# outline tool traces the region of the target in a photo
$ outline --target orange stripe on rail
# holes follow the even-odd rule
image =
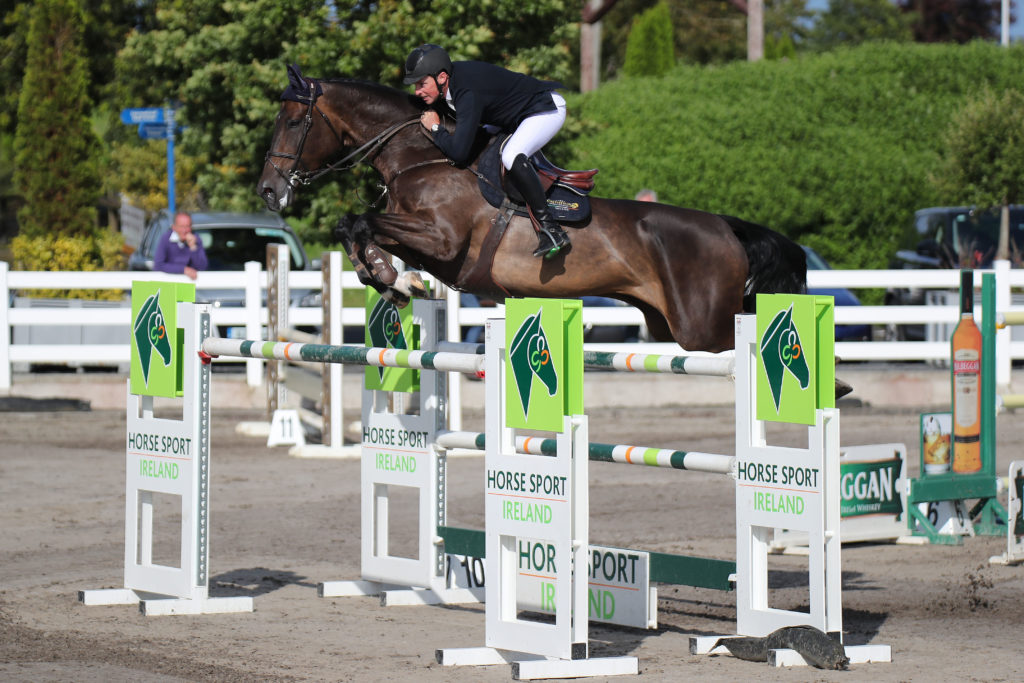
[[[386,367],[385,358],[386,349],[379,352],[379,361],[381,365],[382,366]]]
[[[627,355],[625,362],[626,369],[630,371],[635,371],[631,364],[632,358],[638,354],[631,353]]]
[[[632,452],[638,447],[632,446],[628,446],[625,455],[625,459],[627,463],[632,464],[631,456]]]

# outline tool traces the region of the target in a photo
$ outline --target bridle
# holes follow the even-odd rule
[[[319,169],[310,170],[305,168],[301,158],[305,143],[314,121],[313,112],[318,113],[343,148],[345,142],[316,102],[320,94],[316,81],[309,79],[310,92],[308,96],[298,96],[295,101],[306,103],[302,135],[295,154],[268,151],[265,159],[293,190],[300,185],[307,185],[323,175],[335,171],[345,171],[353,168],[377,153],[390,139],[407,126],[418,123],[418,117],[394,124],[351,152],[343,158]],[[278,159],[289,159],[294,162],[289,170],[285,170],[273,160]]]

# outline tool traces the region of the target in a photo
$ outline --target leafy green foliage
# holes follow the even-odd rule
[[[256,210],[263,204],[253,192],[269,145],[280,94],[287,84],[285,66],[297,62],[306,75],[320,77],[349,76],[400,86],[405,58],[414,46],[431,41],[445,46],[455,59],[482,59],[547,78],[566,79],[572,72],[566,45],[577,37],[572,18],[579,8],[566,0],[531,0],[515,3],[474,0],[462,3],[386,0],[376,3],[357,2],[348,9],[320,0],[232,0],[215,4],[198,0],[172,0],[161,3],[154,29],[132,32],[117,61],[123,106],[159,106],[170,100],[181,104],[179,117],[187,127],[177,150],[195,159],[200,205],[229,210]],[[333,224],[345,212],[367,210],[359,197],[376,198],[376,174],[366,167],[357,173],[333,176],[301,191],[287,215],[303,217],[300,236],[311,242],[328,242]]]
[[[864,42],[885,40],[908,42],[912,40],[911,26],[916,18],[915,14],[903,12],[889,0],[831,0],[825,10],[820,12],[817,20],[807,36],[807,47],[822,51],[835,49],[840,46],[851,47]]]
[[[999,94],[987,86],[974,98],[967,101],[951,120],[943,135],[944,153],[933,179],[940,191],[959,204],[991,207],[1024,202],[1024,94],[1019,90],[1006,90]]]
[[[90,107],[87,95],[88,73],[82,52],[79,28],[82,18],[75,0],[41,0],[33,5],[27,42],[27,62],[20,96],[14,145],[16,169],[14,182],[25,203],[18,213],[22,235],[34,237],[46,235],[52,232],[84,236],[92,233],[97,222],[96,207],[101,185],[97,160],[98,144],[87,115]]]
[[[884,268],[895,250],[909,243],[913,212],[918,208],[949,203],[955,198],[932,187],[927,178],[940,162],[944,132],[956,111],[986,84],[996,93],[1019,88],[1017,75],[1024,72],[1024,49],[976,43],[963,46],[869,43],[859,47],[785,61],[739,62],[716,68],[678,66],[663,78],[620,79],[584,96],[570,97],[569,112],[585,124],[571,127],[561,149],[571,158],[552,157],[579,168],[600,167],[596,192],[608,197],[632,197],[639,187],[654,188],[663,202],[740,216],[766,225],[812,246],[839,268]]]
[[[21,234],[11,240],[11,251],[14,257],[13,269],[35,271],[98,271],[123,270],[125,266],[123,253],[124,243],[122,235],[108,231],[100,231],[93,235],[73,235],[51,234],[31,236]],[[52,298],[61,297],[92,300],[116,300],[123,297],[122,290],[106,290],[86,289],[82,290],[24,290],[22,296]]]
[[[660,1],[668,5],[673,33],[675,55],[682,61],[699,64],[713,64],[746,59],[747,43],[747,16],[730,2],[722,0],[620,0],[602,21],[602,67],[606,78],[616,76],[623,67],[627,42],[633,19]],[[806,6],[806,0],[764,0],[765,56],[770,59],[793,56],[806,37],[811,13]]]
[[[658,4],[641,14],[633,23],[626,49],[625,62],[623,72],[631,76],[661,76],[675,64],[672,25],[668,6],[663,1]]]

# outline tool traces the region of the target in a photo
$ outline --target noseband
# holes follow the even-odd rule
[[[351,152],[343,158],[319,169],[311,170],[299,167],[304,165],[301,158],[305,143],[314,121],[313,112],[318,113],[342,147],[344,147],[343,139],[317,104],[318,95],[315,81],[309,80],[310,92],[308,97],[299,97],[295,101],[306,102],[307,108],[304,116],[303,131],[295,154],[268,151],[265,159],[288,184],[293,189],[300,185],[307,185],[323,175],[336,170],[348,170],[365,161],[380,150],[400,130],[419,121],[418,117],[394,124]],[[294,160],[291,169],[286,171],[275,163],[274,158]]]

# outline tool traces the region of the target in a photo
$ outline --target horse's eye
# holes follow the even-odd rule
[[[294,129],[298,127],[301,123],[301,119],[289,119],[286,124],[288,128]]]

